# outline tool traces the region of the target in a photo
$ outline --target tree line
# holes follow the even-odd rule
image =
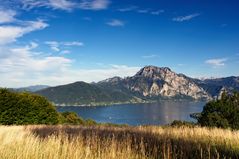
[[[75,113],[73,112],[62,112],[64,113],[57,112],[56,107],[51,103],[44,97],[38,95],[27,93],[28,92],[19,93],[5,89],[0,89],[0,124],[5,125],[16,125],[39,124],[53,125],[58,124],[72,124],[93,125],[98,124],[94,121],[89,119],[88,120],[84,120]],[[224,92],[221,97],[221,99],[211,101],[207,103],[204,107],[202,112],[193,117],[197,119],[197,123],[192,124],[197,125],[209,127],[229,128],[234,129],[239,129],[239,93],[235,92],[231,94]],[[191,123],[179,121],[174,121],[171,125],[176,126],[186,125],[188,126],[192,125]]]
[[[38,95],[32,94],[25,92],[22,93],[11,91],[7,89],[0,89],[0,124],[5,125],[17,125],[40,124],[52,125],[59,124],[96,124],[96,122],[92,120],[84,120],[75,113],[73,112],[65,112],[61,113],[57,111],[54,105],[49,102],[46,98]]]

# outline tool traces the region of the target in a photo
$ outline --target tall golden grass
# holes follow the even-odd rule
[[[184,158],[239,158],[239,131],[224,130],[213,128],[214,129],[195,127],[194,128],[182,127],[178,128],[174,127],[160,127],[156,126],[138,127],[120,127],[98,126],[85,127],[81,126],[0,126],[0,158],[3,159],[146,159],[161,158],[165,159],[178,158],[186,159]]]

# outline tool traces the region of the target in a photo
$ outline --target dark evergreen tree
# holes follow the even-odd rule
[[[224,92],[222,95],[220,100],[218,100],[212,101],[206,104],[202,112],[200,117],[198,119],[198,123],[203,126],[218,127],[222,128],[226,128],[239,129],[239,93],[235,92],[232,94],[228,94]]]

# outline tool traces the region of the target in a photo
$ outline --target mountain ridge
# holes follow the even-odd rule
[[[69,84],[54,87],[50,87],[36,92],[36,93],[44,96],[57,105],[105,105],[127,103],[142,103],[155,101],[164,99],[174,99],[207,100],[211,100],[214,98],[218,98],[223,91],[231,91],[235,90],[239,91],[239,77],[234,76],[217,79],[209,79],[205,80],[195,79],[187,76],[183,74],[177,74],[167,67],[146,66],[142,68],[133,76],[123,78],[119,77],[114,77],[103,80],[96,83],[77,82]]]
[[[14,90],[18,92],[26,91],[29,92],[35,92],[40,90],[45,89],[51,86],[45,85],[33,85],[31,86],[16,88],[11,88]]]

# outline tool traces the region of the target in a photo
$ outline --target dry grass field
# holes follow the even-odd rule
[[[0,158],[3,159],[161,159],[159,158],[166,159],[179,158],[183,159],[188,158],[200,158],[204,159],[209,158],[239,158],[239,131],[234,131],[228,130],[203,128],[197,127],[193,128],[183,127],[161,127],[157,126],[137,127],[120,127],[98,126],[87,127],[81,126],[0,126]]]

